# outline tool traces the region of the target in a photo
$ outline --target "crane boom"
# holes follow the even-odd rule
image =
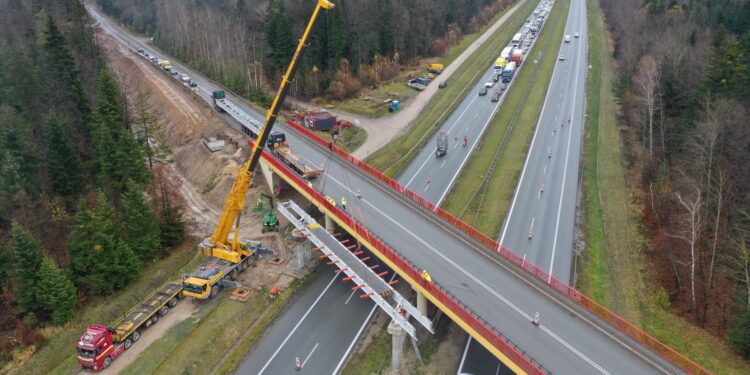
[[[201,251],[205,254],[236,263],[246,256],[252,255],[252,250],[239,241],[239,224],[240,212],[244,206],[246,193],[249,189],[254,171],[259,161],[262,152],[288,90],[288,84],[296,72],[299,59],[321,9],[332,9],[335,5],[327,0],[317,0],[316,6],[304,32],[297,46],[293,57],[281,81],[276,95],[271,106],[268,111],[263,125],[256,141],[246,162],[238,172],[234,183],[225,203],[218,223],[211,237],[204,240],[200,245]],[[230,244],[229,235],[234,225],[236,231]]]

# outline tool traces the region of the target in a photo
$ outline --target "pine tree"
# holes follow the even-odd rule
[[[291,22],[288,15],[284,9],[283,0],[271,0],[268,6],[267,15],[265,21],[265,28],[266,39],[270,48],[269,52],[271,61],[270,69],[277,72],[283,70],[290,59],[294,52],[294,44],[292,35]]]
[[[179,243],[184,239],[185,231],[185,222],[183,221],[181,211],[171,203],[164,184],[160,180],[160,194],[162,209],[159,216],[159,225],[161,246],[164,248],[169,248]]]
[[[42,249],[40,241],[30,232],[14,221],[11,231],[11,250],[15,259],[15,273],[14,271],[16,302],[20,308],[28,312],[33,312],[41,308],[35,297],[35,286],[39,280],[39,273],[44,255]]]
[[[8,250],[4,246],[0,245],[0,293],[2,293],[4,288],[8,285],[7,281],[11,275],[12,265],[12,259]]]
[[[41,263],[39,274],[39,279],[35,287],[35,295],[40,308],[52,316],[52,321],[56,324],[64,324],[72,318],[75,311],[76,300],[77,298],[75,286],[60,268],[46,255]]]
[[[69,266],[73,282],[82,290],[96,294],[105,294],[123,286],[136,277],[140,267],[140,262],[131,249],[120,236],[112,220],[114,216],[114,208],[107,202],[104,193],[97,193],[96,208],[90,209],[83,200],[74,219],[74,224],[68,242],[67,247],[71,260]]]
[[[123,211],[121,227],[123,232],[123,238],[133,251],[133,253],[142,260],[152,259],[157,253],[160,247],[160,234],[159,225],[155,213],[144,198],[144,194],[134,182],[130,181],[127,184],[127,189],[123,195],[122,199]]]
[[[49,99],[49,104],[63,113],[69,113],[72,119],[77,119],[78,132],[83,135],[85,139],[89,139],[90,133],[88,126],[90,119],[90,109],[88,101],[84,93],[78,71],[76,68],[74,59],[68,48],[67,43],[52,17],[48,15],[44,39],[43,48],[47,88],[45,92]],[[75,108],[74,112],[70,112],[70,108]]]
[[[750,359],[750,311],[745,309],[744,309],[735,316],[735,323],[733,328],[729,331],[728,336],[731,345],[746,359]]]
[[[104,184],[110,182],[117,191],[125,191],[125,182],[129,179],[140,185],[145,186],[149,178],[149,173],[144,163],[143,149],[136,141],[127,126],[127,120],[121,92],[117,84],[107,71],[102,71],[98,84],[98,98],[94,115],[93,141],[94,145],[94,161],[100,182]]]
[[[65,197],[71,197],[76,195],[80,192],[83,185],[82,182],[81,163],[76,153],[75,147],[72,140],[69,126],[66,122],[59,120],[56,116],[52,115],[48,121],[46,134],[47,152],[47,165],[52,186],[55,192]]]

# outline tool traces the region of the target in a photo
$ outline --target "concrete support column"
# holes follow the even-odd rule
[[[423,316],[427,317],[428,302],[424,294],[418,291],[416,291],[417,298],[417,302],[416,306],[418,310]]]
[[[389,324],[387,329],[388,333],[392,335],[392,362],[391,364],[393,373],[398,374],[400,371],[401,361],[403,353],[403,345],[406,337],[406,333],[401,326],[392,320]]]
[[[328,215],[324,215],[325,219],[325,228],[328,232],[333,233],[335,232],[335,224],[332,218]]]
[[[269,187],[269,191],[274,192],[274,187],[278,182],[279,177],[275,174],[268,164],[262,161],[260,163],[261,171],[264,176]]]

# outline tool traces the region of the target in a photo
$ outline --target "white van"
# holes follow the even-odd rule
[[[565,43],[569,43],[571,39],[571,37],[568,33],[567,35],[565,35],[564,39]]]

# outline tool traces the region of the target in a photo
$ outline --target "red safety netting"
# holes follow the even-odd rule
[[[637,340],[691,373],[698,374],[710,374],[707,370],[670,347],[662,343],[638,327],[632,324],[564,282],[556,278],[532,263],[525,261],[522,257],[466,223],[438,207],[430,201],[424,198],[365,163],[352,156],[342,149],[331,145],[314,133],[290,119],[287,124],[308,138],[325,147],[331,147],[332,151],[390,187],[397,192],[430,211],[495,252],[514,263],[535,277],[543,281],[571,300],[587,309],[628,335]],[[454,306],[474,317],[472,313],[457,301],[443,293],[447,297],[455,303],[446,302],[446,306]],[[494,334],[497,338],[508,345],[506,341]],[[388,248],[388,253],[398,256]],[[489,331],[494,332],[491,328],[487,327]],[[418,274],[414,280],[419,280]],[[414,268],[409,264],[410,270]]]

